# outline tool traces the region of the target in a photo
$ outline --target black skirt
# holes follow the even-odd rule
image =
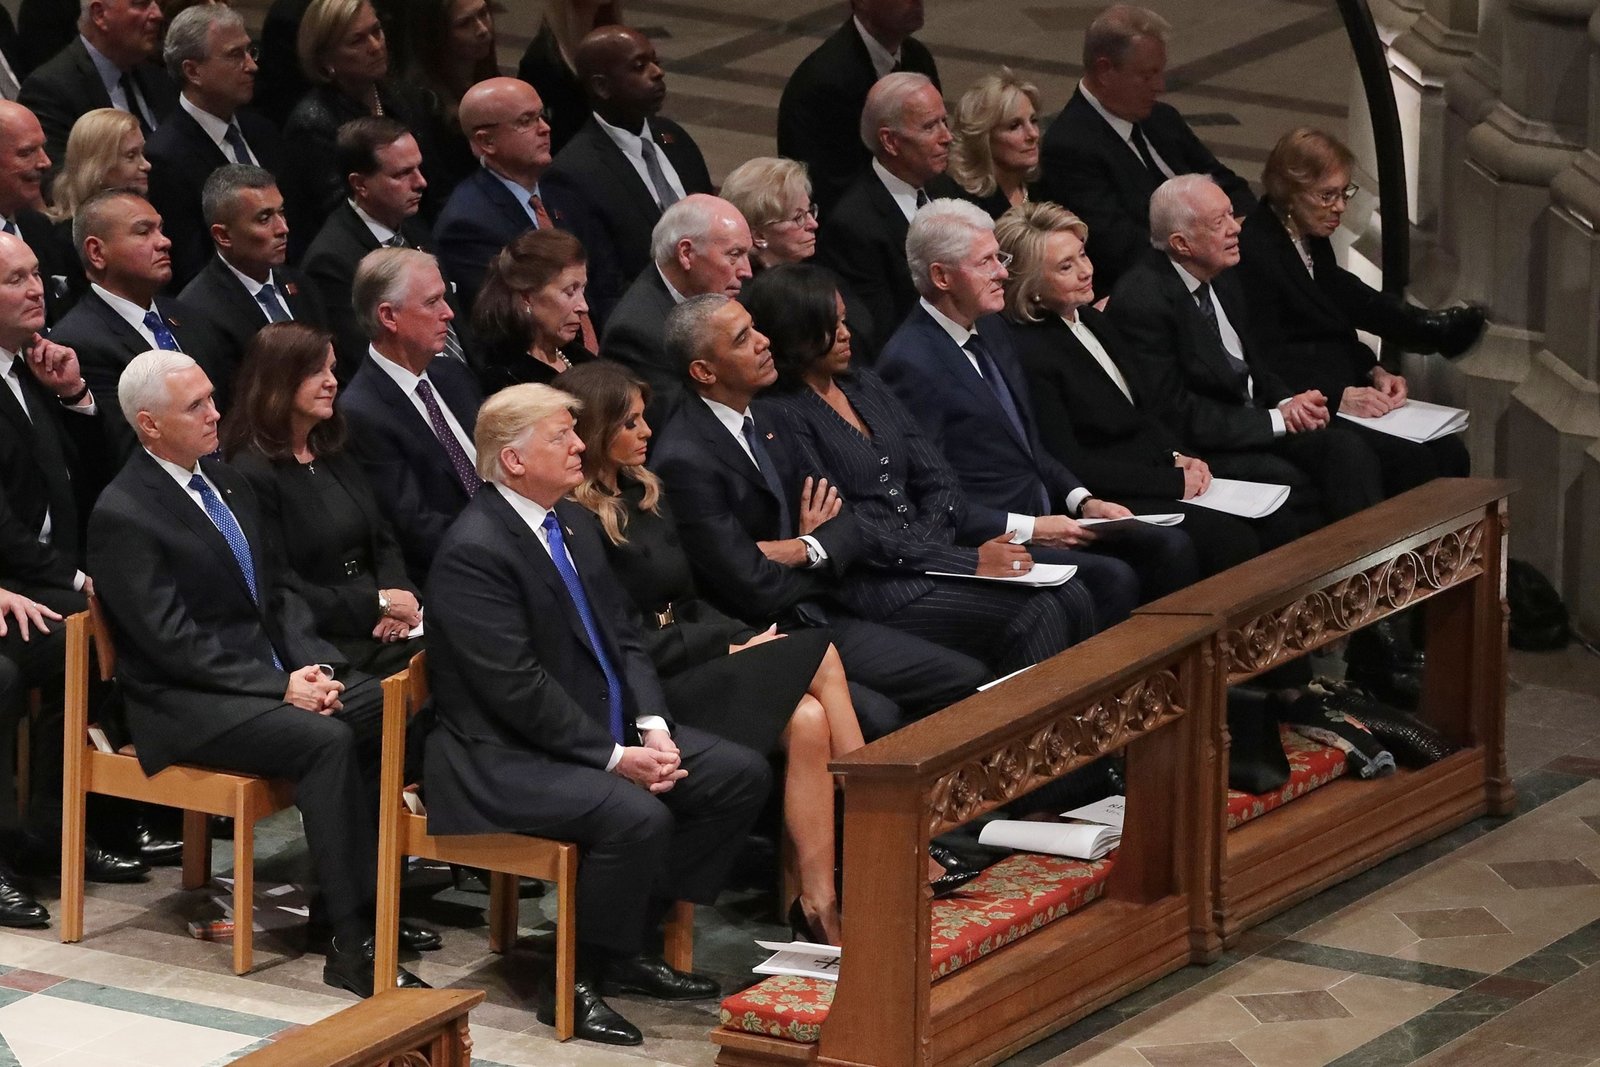
[[[773,754],[800,698],[806,693],[831,641],[826,630],[806,630],[700,664],[662,680],[668,705],[675,720],[744,745],[764,754]]]

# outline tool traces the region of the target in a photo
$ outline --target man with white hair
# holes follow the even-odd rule
[[[737,298],[744,282],[752,276],[750,262],[751,236],[745,219],[730,202],[707,194],[693,194],[668,207],[652,232],[651,253],[653,263],[640,273],[613,310],[602,336],[600,354],[628,366],[651,386],[653,397],[646,419],[653,425],[665,426],[684,393],[682,371],[665,352],[663,330],[668,312],[689,297],[715,293]]]
[[[1330,424],[1326,399],[1316,389],[1295,394],[1261,361],[1254,348],[1243,290],[1228,272],[1239,260],[1239,223],[1228,195],[1207,175],[1189,174],[1170,178],[1150,197],[1149,251],[1114,287],[1107,313],[1144,365],[1157,412],[1201,455],[1216,476],[1303,486],[1310,480],[1320,492],[1323,517],[1330,522],[1354,513],[1383,499],[1378,460],[1356,435]]]
[[[482,396],[472,372],[462,363],[444,353],[453,313],[447,299],[447,286],[433,256],[415,249],[382,248],[368,254],[354,271],[353,306],[369,344],[365,358],[339,399],[339,408],[348,422],[353,450],[367,472],[380,505],[395,531],[413,581],[421,586],[445,530],[481,486],[473,444],[475,418]]]
[[[905,238],[914,213],[931,199],[958,194],[957,186],[945,175],[952,139],[945,105],[937,86],[925,75],[899,71],[881,78],[868,93],[860,122],[860,139],[874,156],[869,170],[855,178],[832,211],[823,215],[817,239],[818,262],[832,269],[865,310],[850,323],[858,348],[864,344],[868,356],[875,354],[916,303],[917,293],[905,265]]]
[[[1016,542],[1041,546],[1036,559],[1077,565],[1077,576],[1091,591],[1102,626],[1122,621],[1136,605],[1192,583],[1199,573],[1192,545],[1182,531],[1149,526],[1100,543],[1079,518],[1120,518],[1131,514],[1125,506],[1099,498],[1043,447],[1022,371],[997,312],[1003,309],[1007,256],[1000,251],[991,216],[966,200],[940,199],[921,209],[911,223],[905,247],[910,271],[920,294],[918,304],[885,346],[877,368],[955,470],[975,521],[993,536],[1009,531]]]
[[[375,775],[363,776],[380,731],[382,694],[377,680],[349,671],[340,651],[317,635],[309,607],[285,583],[265,539],[258,507],[247,482],[215,458],[218,416],[204,370],[184,353],[154,350],[133,358],[123,373],[117,400],[140,445],[98,500],[88,525],[89,569],[118,642],[117,672],[140,765],[150,776],[179,761],[292,781],[331,934],[323,981],[367,997],[373,990],[372,928],[376,865]],[[403,969],[396,978],[403,987],[423,984]]]
[[[631,600],[608,567],[602,533],[595,516],[566,497],[583,480],[582,443],[574,429],[575,398],[543,384],[518,384],[492,395],[479,413],[475,440],[479,473],[487,483],[463,512],[439,548],[428,588],[431,681],[439,720],[427,741],[426,782],[431,829],[444,834],[515,832],[577,841],[583,850],[578,872],[576,1036],[608,1044],[637,1045],[642,1033],[602,1000],[603,993],[632,992],[669,1000],[712,998],[719,990],[713,979],[674,970],[645,946],[673,900],[712,903],[771,785],[766,761],[751,749],[672,721],[659,681],[631,615]],[[540,1021],[554,1022],[552,997],[539,1005]]]
[[[1256,204],[1247,182],[1218,161],[1192,131],[1179,112],[1158,99],[1167,90],[1164,77],[1170,26],[1164,18],[1147,8],[1117,3],[1101,12],[1084,32],[1083,77],[1065,108],[1050,125],[1042,142],[1041,199],[1053,200],[1073,210],[1088,226],[1088,252],[1095,267],[1096,291],[1103,296],[1140,257],[1146,240],[1148,199],[1163,180],[1182,173],[1208,174],[1222,186],[1239,214],[1247,214]]]

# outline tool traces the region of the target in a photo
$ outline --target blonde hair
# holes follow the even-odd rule
[[[746,161],[726,176],[719,195],[737,208],[752,231],[784,220],[787,203],[795,193],[802,193],[809,200],[813,189],[804,163],[782,157],[758,157]]]
[[[1015,206],[1004,213],[996,223],[995,234],[1001,249],[1013,257],[1005,287],[1005,316],[1015,322],[1038,322],[1042,319],[1040,295],[1048,265],[1045,261],[1045,250],[1049,237],[1060,232],[1073,232],[1082,242],[1087,240],[1088,226],[1071,211],[1051,202],[1032,202]]]
[[[989,196],[997,187],[990,137],[1008,117],[1020,98],[1027,98],[1037,114],[1039,110],[1039,92],[1034,84],[1022,81],[1009,67],[1002,66],[999,70],[980,79],[963,94],[955,109],[951,123],[954,142],[950,151],[948,170],[949,175],[968,192],[976,196]],[[1026,182],[1038,178],[1039,168],[1037,164],[1025,177]]]
[[[557,375],[553,386],[578,398],[581,411],[576,420],[576,430],[585,447],[583,458],[584,481],[571,492],[577,502],[596,514],[608,538],[615,546],[627,543],[625,532],[628,520],[627,507],[619,492],[612,489],[601,479],[607,469],[615,467],[616,477],[637,481],[645,488],[639,507],[658,516],[662,489],[659,477],[642,465],[618,467],[609,457],[609,447],[629,415],[635,396],[647,405],[652,397],[649,385],[612,360],[597,360]]]
[[[583,404],[574,396],[544,384],[520,383],[503,388],[484,401],[477,414],[474,435],[477,474],[486,481],[504,483],[504,473],[500,460],[500,453],[523,438],[534,425],[563,411],[576,414]]]
[[[68,138],[63,169],[53,186],[54,203],[47,213],[50,218],[59,221],[71,218],[85,201],[103,189],[107,173],[118,163],[123,139],[130,133],[139,130],[137,119],[128,112],[109,107],[87,111],[73,125]]]
[[[326,54],[348,30],[364,7],[370,6],[369,0],[314,0],[306,10],[299,27],[296,52],[303,72],[312,85],[327,85],[331,79],[323,61]]]

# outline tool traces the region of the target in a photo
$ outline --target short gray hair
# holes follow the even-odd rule
[[[199,4],[178,13],[167,26],[163,50],[163,60],[171,77],[180,88],[184,85],[183,63],[187,61],[203,62],[210,57],[210,36],[213,26],[244,27],[243,17],[231,7],[224,4]]]
[[[73,217],[71,229],[73,242],[82,265],[88,270],[88,262],[85,251],[85,241],[91,236],[102,238],[106,237],[107,218],[114,203],[125,200],[135,200],[148,205],[147,197],[127,189],[114,188],[102,190],[91,196],[80,205]]]
[[[1195,196],[1204,186],[1217,184],[1209,175],[1190,173],[1176,176],[1164,182],[1151,196],[1149,204],[1150,245],[1163,253],[1168,252],[1168,239],[1174,232],[1192,236],[1197,229],[1198,213],[1195,204]]]
[[[875,157],[880,151],[878,131],[885,127],[902,130],[906,106],[911,97],[926,87],[933,87],[933,82],[924,74],[907,71],[889,73],[878,80],[869,91],[864,104],[859,127],[859,135],[862,142]]]
[[[1113,66],[1119,67],[1136,38],[1151,37],[1166,43],[1169,38],[1171,26],[1163,17],[1150,9],[1130,4],[1114,4],[1097,15],[1085,32],[1082,62],[1085,71],[1090,70],[1096,60],[1103,58],[1109,60]]]
[[[690,196],[676,202],[666,209],[653,228],[651,238],[651,255],[654,263],[661,266],[671,262],[675,257],[678,244],[686,239],[696,246],[702,245],[709,239],[717,218],[715,198]]]
[[[562,411],[577,414],[583,403],[575,396],[549,385],[534,383],[520,383],[501,389],[486,400],[477,413],[473,439],[478,475],[486,481],[504,483],[505,475],[499,458],[501,451],[523,439],[534,425]]]
[[[117,384],[117,401],[128,424],[138,430],[137,417],[140,411],[162,412],[170,401],[167,378],[171,375],[199,365],[193,358],[185,353],[158,349],[147,351],[135,357],[122,371]]]
[[[258,190],[277,187],[277,179],[272,173],[258,166],[243,164],[227,164],[216,169],[207,177],[202,190],[202,213],[207,226],[229,222],[236,207],[238,195],[242,190]]]
[[[932,299],[938,292],[931,279],[931,269],[935,262],[953,266],[966,256],[975,237],[981,233],[994,231],[994,221],[987,213],[968,201],[941,197],[931,201],[915,213],[908,229],[905,247],[908,266],[914,285],[922,296]]]
[[[430,254],[416,249],[384,247],[368,253],[358,264],[352,287],[352,305],[362,330],[369,340],[375,340],[382,331],[377,310],[382,303],[397,303],[404,295],[415,272],[425,265],[438,269],[438,261]]]
[[[670,310],[663,326],[663,349],[670,363],[677,366],[687,378],[690,364],[702,357],[708,334],[708,324],[712,316],[733,300],[721,292],[690,297]]]

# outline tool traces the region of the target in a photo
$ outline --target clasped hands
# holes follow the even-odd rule
[[[1408,395],[1407,384],[1403,377],[1389,372],[1380,366],[1373,366],[1370,386],[1353,386],[1344,388],[1341,399],[1341,410],[1357,416],[1376,418],[1405,405]]]
[[[613,772],[647,789],[653,794],[662,794],[672,789],[676,783],[686,777],[688,772],[681,767],[679,750],[667,731],[658,729],[643,732],[642,745],[625,747],[617,764],[612,768]]]
[[[416,597],[409,591],[402,589],[381,590],[388,603],[388,607],[375,626],[372,632],[373,638],[382,641],[403,641],[422,619],[421,609]]]
[[[1286,431],[1292,433],[1303,432],[1323,428],[1328,424],[1329,414],[1325,396],[1318,390],[1313,389],[1296,394],[1280,402],[1277,406],[1283,417]]]
[[[1033,568],[1033,558],[1022,545],[1015,543],[1013,531],[1008,531],[978,546],[979,556],[975,573],[982,577],[1003,577],[1026,573]],[[1078,520],[1063,515],[1048,515],[1035,518],[1031,542],[1048,547],[1068,548],[1082,546],[1096,539],[1093,528],[1082,525]],[[1080,518],[1100,518],[1111,519],[1128,517],[1133,513],[1122,505],[1089,496],[1079,506]]]
[[[329,715],[341,710],[342,706],[339,695],[346,687],[324,671],[320,665],[309,664],[290,672],[288,685],[284,697],[285,703],[323,715]]]

